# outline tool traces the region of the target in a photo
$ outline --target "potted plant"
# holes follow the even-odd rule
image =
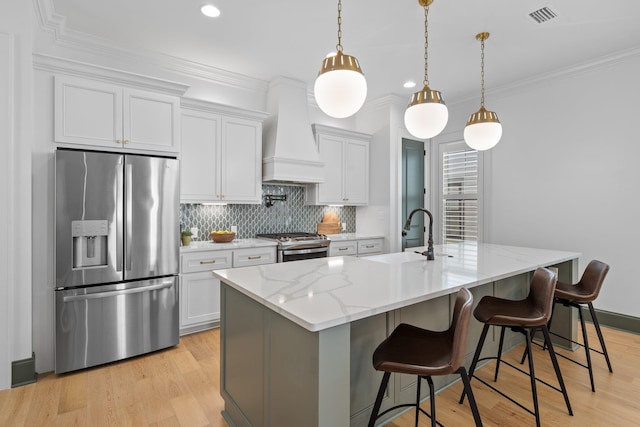
[[[191,242],[192,235],[191,231],[187,230],[185,230],[181,232],[181,237],[182,245],[185,246],[189,246]]]

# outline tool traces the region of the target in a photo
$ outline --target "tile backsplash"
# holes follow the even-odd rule
[[[340,222],[346,223],[346,232],[355,232],[356,218],[356,207],[312,206],[304,205],[304,187],[294,186],[263,185],[263,202],[259,205],[224,205],[180,204],[180,221],[182,229],[199,228],[197,239],[201,240],[208,239],[210,229],[229,229],[234,225],[238,227],[238,238],[252,238],[259,233],[294,232],[316,232],[316,224],[321,222],[323,215],[327,212],[335,212],[340,218]],[[266,207],[264,198],[266,194],[275,195],[286,195],[286,201],[274,201],[272,207]]]

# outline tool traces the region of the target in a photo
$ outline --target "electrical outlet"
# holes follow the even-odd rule
[[[234,225],[230,227],[231,231],[231,232],[236,233],[237,233],[237,226]]]
[[[344,222],[340,225],[342,226],[342,231],[345,231],[346,233],[346,222]]]

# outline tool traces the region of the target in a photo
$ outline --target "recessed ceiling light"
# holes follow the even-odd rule
[[[201,9],[202,14],[208,17],[215,18],[215,17],[219,17],[221,13],[219,9],[213,5],[209,4],[202,6]]]
[[[412,88],[416,86],[416,83],[412,81],[408,81],[403,84],[404,89],[405,88]]]

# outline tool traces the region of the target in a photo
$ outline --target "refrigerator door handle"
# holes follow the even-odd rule
[[[123,268],[123,248],[122,244],[123,240],[122,206],[123,188],[123,158],[121,157],[116,166],[116,200],[117,198],[116,207],[116,236],[115,253],[116,251],[115,270],[118,272],[122,272]]]
[[[169,280],[160,284],[154,285],[114,291],[99,292],[91,294],[75,295],[63,296],[63,302],[79,301],[84,300],[95,299],[114,296],[131,294],[147,292],[169,288],[174,284],[174,279]]]
[[[132,190],[133,186],[132,179],[132,164],[128,163],[125,166],[125,183],[126,187],[125,196],[126,197],[125,204],[126,213],[125,234],[125,271],[131,271],[131,261],[132,253],[131,255],[132,231],[133,224],[132,215],[133,209]]]

